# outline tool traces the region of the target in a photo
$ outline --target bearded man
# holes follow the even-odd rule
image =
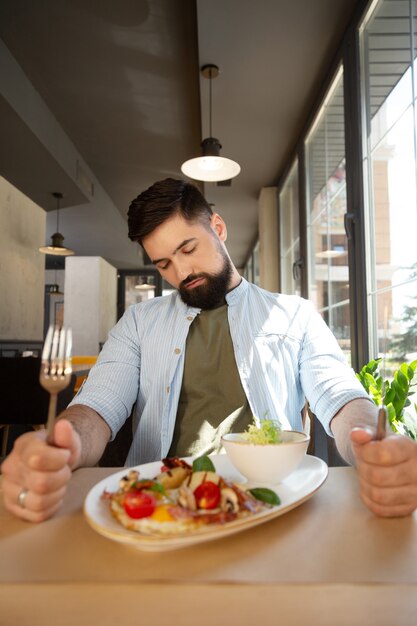
[[[235,268],[226,249],[227,227],[221,216],[213,211],[195,185],[182,180],[168,179],[156,183],[131,202],[128,215],[129,237],[141,245],[163,278],[176,289],[172,294],[130,306],[111,332],[86,382],[54,427],[54,446],[48,446],[41,431],[20,436],[2,467],[5,506],[16,516],[38,522],[52,516],[61,505],[73,468],[96,465],[108,445],[132,413],[133,439],[126,461],[127,466],[158,460],[168,455],[186,456],[219,452],[221,435],[244,430],[249,423],[266,415],[285,429],[303,430],[301,411],[306,399],[329,435],[334,436],[338,450],[347,461],[356,464],[363,502],[378,516],[408,515],[417,507],[417,445],[406,437],[392,435],[379,442],[372,441],[377,411],[344,358],[336,340],[310,302],[299,297],[270,293],[246,281]]]

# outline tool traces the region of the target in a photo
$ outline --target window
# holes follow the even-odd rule
[[[258,241],[255,246],[252,254],[253,260],[253,283],[259,286],[260,282],[260,271],[259,256],[259,252],[260,246]]]
[[[305,143],[307,192],[307,236],[308,258],[308,297],[314,302],[338,340],[348,359],[350,358],[349,268],[347,240],[344,227],[344,216],[347,210],[346,203],[346,183],[343,84],[343,71],[341,67],[334,80]]]
[[[130,306],[150,299],[161,294],[161,278],[158,272],[152,269],[139,269],[137,270],[118,270],[118,285],[117,308],[118,319],[122,316],[126,309]]]
[[[280,240],[280,275],[281,287],[280,289],[282,293],[300,295],[301,291],[300,244],[299,215],[299,189],[298,160],[296,160],[283,184],[282,188],[279,194],[279,218]]]
[[[259,253],[260,247],[258,240],[250,254],[246,263],[243,269],[243,275],[248,281],[258,285],[260,284],[260,274]]]
[[[417,2],[382,0],[375,4],[372,11],[365,19],[361,29],[361,58],[363,95],[365,102],[364,160],[363,164],[367,195],[365,199],[367,240],[369,255],[367,283],[369,317],[370,355],[383,357],[386,375],[402,361],[417,358],[417,273],[416,132],[416,90],[417,82],[415,56]]]
[[[249,282],[253,282],[253,277],[254,279],[253,272],[253,254],[251,253],[245,265],[244,270],[244,276]]]

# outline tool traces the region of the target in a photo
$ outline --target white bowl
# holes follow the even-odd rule
[[[281,443],[271,444],[255,444],[247,441],[242,437],[242,433],[230,433],[222,437],[222,443],[229,458],[234,466],[250,483],[259,484],[274,484],[280,482],[297,468],[302,461],[306,453],[310,437],[303,432],[293,431],[281,431]]]

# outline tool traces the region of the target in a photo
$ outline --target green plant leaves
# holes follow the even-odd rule
[[[403,373],[400,368],[395,374],[395,379],[398,383],[402,390],[408,392],[409,382],[407,375]]]
[[[389,387],[385,393],[384,398],[384,403],[387,405],[391,404],[395,397],[395,391],[393,388]]]
[[[384,404],[387,408],[389,421],[393,430],[407,435],[416,440],[417,440],[417,405],[414,405],[416,415],[415,419],[409,415],[405,414],[405,409],[411,405],[409,398],[412,395],[417,384],[414,380],[417,372],[417,360],[410,363],[402,363],[394,373],[392,380],[386,379],[385,381],[380,374],[378,369],[381,359],[371,359],[356,375],[362,385],[376,405],[380,405]]]

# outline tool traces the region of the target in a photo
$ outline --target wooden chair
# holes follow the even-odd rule
[[[46,425],[49,400],[49,394],[40,386],[39,377],[41,362],[41,358],[25,357],[0,357],[0,427],[2,431],[2,456],[6,455],[10,448],[12,436],[18,434],[25,430],[37,429]],[[65,409],[73,397],[76,377],[73,373],[69,386],[59,394],[57,408],[59,413]]]
[[[310,435],[310,442],[307,450],[307,454],[318,456],[324,460],[330,465],[347,465],[338,453],[332,438],[328,436],[314,414],[310,410],[307,400],[301,413],[304,431]],[[99,462],[99,467],[118,467],[124,465],[133,438],[132,427],[132,414],[117,434],[114,440],[108,443],[102,456]]]
[[[72,364],[75,365],[93,365],[96,363],[98,356],[96,355],[74,355],[72,358]],[[74,389],[74,394],[78,392],[79,389],[89,374],[84,374],[86,375],[77,376],[77,380]]]
[[[123,467],[133,439],[132,424],[132,416],[131,414],[117,434],[114,440],[108,443],[98,464],[101,467]]]
[[[311,435],[307,453],[318,457],[325,461],[330,467],[339,466],[348,466],[346,462],[340,455],[336,447],[334,439],[328,435],[320,422],[312,412],[307,401],[302,411],[302,416],[304,431]]]

